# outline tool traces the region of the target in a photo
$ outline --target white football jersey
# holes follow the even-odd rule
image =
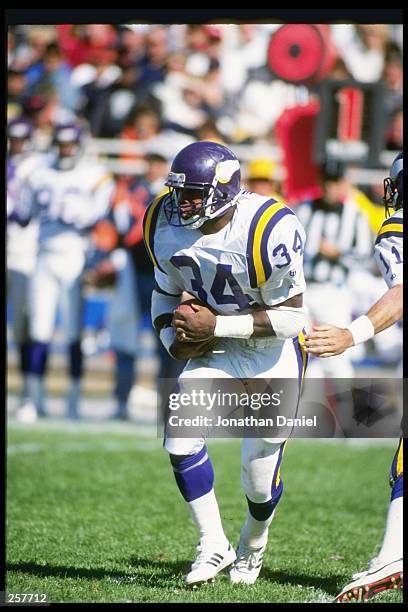
[[[71,170],[59,170],[55,164],[55,157],[51,155],[44,156],[42,165],[23,182],[18,194],[16,210],[20,218],[24,221],[37,218],[39,222],[39,249],[54,252],[70,252],[77,249],[82,250],[87,246],[86,233],[97,221],[105,216],[109,208],[110,200],[114,187],[114,183],[105,166],[99,162],[82,157]]]
[[[374,257],[383,277],[389,288],[403,283],[403,210],[399,209],[393,213],[393,215],[384,221],[376,239],[374,250]]]
[[[293,296],[304,292],[303,258],[305,235],[303,228],[294,212],[282,202],[244,190],[237,200],[236,209],[231,221],[217,233],[206,235],[197,230],[169,225],[163,209],[169,194],[158,196],[152,203],[146,212],[144,220],[144,237],[146,246],[155,268],[156,281],[161,290],[169,294],[179,295],[184,289],[222,314],[229,315],[280,304]]]
[[[38,221],[33,221],[25,227],[21,227],[18,223],[12,221],[7,223],[7,268],[14,270],[19,271],[25,274],[30,274],[34,268],[37,251],[38,241]],[[12,213],[17,207],[17,198],[21,184],[41,165],[42,155],[35,153],[29,153],[23,156],[11,157],[8,159],[7,178],[7,202],[8,214]]]

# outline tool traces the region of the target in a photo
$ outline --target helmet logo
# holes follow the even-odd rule
[[[390,173],[391,179],[395,180],[399,172],[403,170],[403,159],[401,158],[397,158],[393,163],[391,167]]]
[[[215,180],[222,184],[228,183],[235,172],[240,170],[240,166],[238,160],[225,160],[227,161],[222,161],[217,164],[215,174]]]

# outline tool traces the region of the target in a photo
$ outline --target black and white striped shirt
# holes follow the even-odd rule
[[[350,270],[358,266],[365,268],[371,267],[371,261],[374,238],[367,218],[351,197],[343,203],[331,204],[322,199],[300,204],[296,209],[296,213],[306,232],[306,242],[304,256],[304,270],[306,281],[319,283],[328,282],[339,285],[344,283]],[[320,245],[324,238],[340,251],[340,255],[334,259],[328,257],[320,252]]]

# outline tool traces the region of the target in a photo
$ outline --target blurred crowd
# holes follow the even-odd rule
[[[93,137],[134,139],[144,141],[165,130],[202,139],[211,137],[225,140],[230,143],[255,142],[260,139],[274,141],[273,127],[283,108],[295,100],[298,87],[281,81],[271,75],[267,62],[267,50],[271,34],[279,28],[277,24],[181,25],[137,25],[130,27],[106,24],[88,25],[14,26],[8,32],[8,119],[22,113],[32,117],[38,129],[45,132],[52,122],[74,115],[87,121]],[[403,72],[402,65],[402,25],[363,24],[359,25],[330,25],[335,60],[328,77],[336,79],[352,78],[363,83],[374,83],[382,79],[386,87],[386,137],[389,148],[401,149],[402,97]]]
[[[127,418],[129,395],[135,380],[134,366],[140,354],[140,329],[150,329],[150,299],[154,284],[153,270],[143,244],[141,223],[145,209],[155,196],[162,193],[172,157],[185,145],[197,139],[221,141],[234,149],[234,145],[251,147],[243,166],[244,186],[266,196],[283,193],[284,166],[258,153],[263,145],[278,145],[274,127],[285,109],[300,104],[315,94],[313,82],[307,87],[286,82],[273,75],[266,60],[270,37],[280,26],[273,24],[185,25],[58,25],[40,26],[18,25],[8,29],[8,88],[7,109],[10,169],[8,189],[24,156],[51,152],[58,144],[60,157],[64,142],[56,142],[56,126],[79,126],[78,140],[109,139],[142,145],[126,152],[119,150],[120,161],[142,161],[140,172],[108,171],[111,186],[103,212],[89,224],[75,226],[86,240],[86,256],[80,272],[81,285],[110,291],[109,315],[106,322],[116,359],[115,392],[118,418]],[[334,169],[322,168],[320,197],[313,201],[296,202],[305,227],[312,220],[308,210],[319,209],[330,215],[340,203],[350,201],[356,210],[356,236],[345,246],[333,245],[325,236],[306,260],[311,288],[321,297],[323,282],[337,305],[348,303],[345,320],[360,315],[385,288],[371,259],[372,244],[383,219],[381,204],[382,184],[367,186],[352,185],[347,179],[344,166]],[[402,25],[333,25],[329,27],[334,59],[327,78],[384,84],[384,148],[391,150],[403,149],[403,108]],[[23,268],[28,280],[35,272],[38,235],[32,230],[33,221],[24,229],[13,230],[16,220],[10,211],[7,250],[18,257],[24,242],[20,231],[31,230],[33,246],[30,265]],[[30,323],[30,294],[26,291],[26,331],[17,333],[22,374],[39,374],[39,366],[29,362],[27,345],[33,341]],[[394,363],[399,357],[400,331],[377,336],[374,352],[385,363]],[[157,343],[158,377],[175,376],[180,368]],[[320,280],[315,273],[322,268],[322,258],[334,273]],[[348,377],[351,363],[331,371],[331,375]],[[73,337],[71,361],[78,359],[80,337]],[[20,181],[45,161],[21,171]],[[8,271],[22,265],[8,255]],[[26,384],[22,391],[22,405],[31,393]],[[79,411],[71,401],[70,414],[75,419]],[[22,132],[10,129],[20,124],[29,126]],[[71,377],[79,378],[81,373],[71,367]],[[46,341],[34,338],[41,351]],[[11,300],[14,279],[8,278]],[[14,199],[21,197],[16,186]],[[80,398],[78,385],[74,397]],[[341,278],[335,274],[341,268]]]

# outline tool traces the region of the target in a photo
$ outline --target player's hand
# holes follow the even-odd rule
[[[304,346],[307,353],[321,357],[331,357],[342,353],[353,345],[353,339],[351,333],[348,329],[340,328],[330,325],[320,325],[318,326],[314,326],[312,333],[305,336]]]
[[[200,342],[204,340],[209,340],[214,338],[214,331],[216,324],[216,315],[207,307],[192,303],[191,306],[194,311],[192,313],[175,310],[173,316],[172,324],[176,331],[177,339],[182,342]]]
[[[185,360],[187,359],[200,357],[209,351],[216,345],[217,339],[215,338],[211,338],[205,342],[195,343],[188,343],[180,341],[176,338],[170,348],[170,352],[175,359]]]

